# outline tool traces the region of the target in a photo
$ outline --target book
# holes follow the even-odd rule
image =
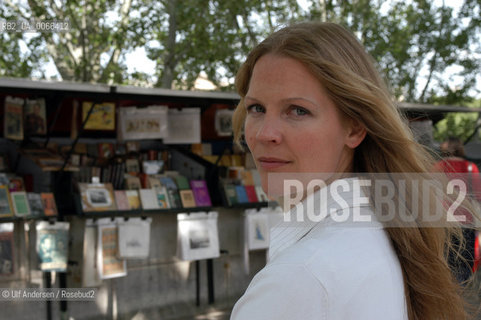
[[[40,193],[36,193],[28,192],[27,197],[30,209],[30,214],[34,217],[39,217],[44,216],[44,209],[42,200],[41,195]]]
[[[125,183],[126,189],[131,190],[139,190],[142,188],[141,183],[139,177],[130,176],[130,175],[125,178]]]
[[[52,224],[45,221],[38,221],[36,225],[37,237],[37,241],[36,245],[37,251],[40,261],[40,269],[43,271],[51,271],[66,272],[68,255],[68,242],[69,222],[56,222]]]
[[[261,186],[255,186],[255,188],[258,200],[260,201],[258,202],[269,202],[269,199],[267,195],[263,190]]]
[[[46,112],[45,98],[40,98],[38,99],[27,99],[24,110],[24,128],[26,136],[37,135],[44,135],[47,133]]]
[[[115,104],[113,103],[103,102],[105,103],[96,103],[93,107],[93,109],[83,129],[92,130],[115,130]],[[89,112],[92,107],[93,102],[82,102],[82,122],[84,122]]]
[[[4,230],[0,231],[0,276],[4,276],[13,275],[15,269],[14,246],[13,223],[11,227],[12,231],[8,231]]]
[[[247,203],[249,202],[246,191],[245,187],[242,185],[236,185],[235,187],[237,198],[239,203]]]
[[[117,209],[122,211],[126,210],[130,210],[129,203],[125,190],[115,190],[114,192]]]
[[[126,166],[126,172],[131,174],[133,173],[135,174],[140,172],[140,170],[139,163],[137,159],[127,159],[125,160]]]
[[[150,176],[148,176],[147,181],[146,188],[157,189],[161,188],[162,186],[162,185],[158,177]]]
[[[115,200],[114,199],[113,188],[111,183],[95,183],[91,184],[83,183],[78,184],[81,196],[81,200],[82,208],[83,212],[108,211],[112,211],[116,210]]]
[[[14,98],[10,96],[5,97],[4,112],[4,137],[9,139],[16,140],[23,140],[24,136],[23,125],[23,108],[24,100],[20,98]]]
[[[127,197],[129,208],[131,210],[135,210],[140,209],[141,205],[139,197],[139,194],[137,190],[126,190],[125,193]]]
[[[237,195],[235,187],[235,185],[226,183],[222,185],[224,186],[223,187],[225,199],[228,206],[231,206],[238,203]]]
[[[179,174],[174,177],[174,178],[176,182],[178,189],[179,190],[183,190],[190,189],[189,181],[188,180],[185,176]]]
[[[163,186],[160,187],[155,189],[158,203],[160,208],[165,209],[169,208],[171,207],[167,191],[167,189]]]
[[[44,213],[45,216],[57,216],[58,214],[57,208],[54,195],[53,193],[41,193],[41,198],[43,203]]]
[[[206,206],[204,207],[212,206],[212,205],[209,193],[206,182],[205,180],[191,180],[190,183],[191,188],[193,193],[196,205],[197,206],[202,207]]]
[[[14,211],[12,206],[10,194],[7,185],[0,185],[0,217],[10,217],[14,216]]]
[[[114,146],[113,143],[98,143],[98,154],[99,158],[106,159],[112,158],[115,154],[114,150]]]
[[[9,190],[10,192],[21,191],[25,191],[23,178],[19,177],[18,177],[14,176],[16,177],[11,177],[9,180]]]
[[[169,202],[170,202],[172,208],[180,208],[182,207],[182,203],[180,197],[177,187],[177,186],[174,181],[171,177],[163,176],[164,177],[160,177],[160,182],[166,187],[169,198]]]
[[[180,190],[179,192],[183,208],[189,208],[196,207],[196,204],[193,192],[189,189],[185,190]]]
[[[16,216],[21,217],[25,217],[29,215],[30,213],[30,208],[28,202],[27,195],[25,191],[15,191],[10,193],[14,210]]]
[[[245,188],[248,200],[248,202],[258,202],[257,194],[255,188],[255,186],[251,185],[246,185]]]
[[[139,194],[140,192],[140,197],[143,210],[144,209],[148,209],[146,210],[153,209],[158,209],[160,208],[159,203],[157,199],[157,195],[155,190],[153,189],[140,189]]]
[[[250,186],[255,185],[252,173],[250,170],[245,170],[241,171],[242,184],[245,186]]]

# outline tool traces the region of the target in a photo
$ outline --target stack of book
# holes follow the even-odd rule
[[[205,180],[189,180],[184,176],[174,171],[167,171],[162,174],[142,174],[138,176],[132,175],[128,173],[125,176],[125,189],[115,190],[111,183],[78,183],[81,199],[83,212],[108,211],[123,211],[143,209],[144,210],[152,210],[176,208],[210,207],[212,205],[207,184]]]
[[[231,167],[229,171],[229,178],[223,179],[221,180],[221,184],[223,191],[226,206],[232,206],[238,204],[249,203],[268,202],[269,200],[262,188],[259,174],[256,169],[245,169],[242,167]]]
[[[0,173],[0,217],[20,217],[29,218],[34,217],[55,216],[58,214],[55,199],[53,193],[43,193],[27,192],[25,188],[23,179],[12,174]]]

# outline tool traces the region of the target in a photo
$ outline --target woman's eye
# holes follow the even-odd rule
[[[260,113],[264,112],[264,108],[261,105],[257,104],[252,104],[254,105],[251,105],[247,107],[247,111],[251,113]]]
[[[306,109],[302,107],[294,106],[291,108],[291,112],[296,116],[301,116],[308,115],[310,112]]]

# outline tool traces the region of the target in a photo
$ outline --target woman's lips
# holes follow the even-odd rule
[[[286,165],[291,163],[291,161],[289,161],[277,158],[267,157],[260,157],[259,159],[258,157],[258,162],[260,165],[262,169],[275,169]]]

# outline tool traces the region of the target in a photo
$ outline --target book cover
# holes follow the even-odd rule
[[[24,183],[23,178],[15,176],[9,179],[9,190],[10,192],[21,191],[25,191],[24,187]]]
[[[258,202],[257,194],[255,188],[255,186],[251,185],[248,185],[244,186],[246,191],[247,197],[249,202]]]
[[[129,203],[125,190],[115,190],[114,192],[117,209],[122,211],[125,210],[129,210]]]
[[[176,175],[174,178],[176,182],[178,190],[185,190],[190,189],[189,183],[188,179],[184,176],[179,174],[180,175]]]
[[[235,187],[235,185],[231,184],[224,184],[223,186],[225,198],[228,205],[231,206],[238,203],[237,195]]]
[[[142,188],[141,184],[140,179],[139,177],[129,176],[125,178],[125,183],[126,189],[131,190],[139,190]]]
[[[24,110],[25,118],[24,116],[25,134],[29,136],[34,135],[44,135],[47,133],[46,112],[45,98],[40,98],[38,99],[27,99]]]
[[[140,209],[141,205],[139,197],[139,194],[137,190],[126,190],[125,193],[127,197],[129,208],[131,210],[135,210]]]
[[[44,215],[47,216],[57,216],[58,213],[54,195],[53,193],[41,193],[41,198],[43,203],[44,211]]]
[[[140,172],[140,170],[139,163],[137,159],[127,159],[125,160],[126,166],[126,172],[129,173],[133,173],[135,174]]]
[[[40,261],[40,269],[43,271],[51,271],[66,272],[68,256],[68,242],[69,222],[56,222],[52,224],[45,221],[40,221],[36,223],[37,241],[36,245],[37,249],[37,253]]]
[[[171,177],[163,176],[165,177],[160,177],[160,182],[166,187],[168,194],[170,203],[172,208],[180,208],[182,207],[182,203],[180,197],[177,187],[176,183],[174,181]]]
[[[13,224],[12,227],[12,231],[4,231],[0,232],[0,276],[4,276],[13,275],[15,270],[14,259],[14,251]]]
[[[0,217],[10,217],[14,216],[14,210],[11,201],[10,192],[9,194],[8,186],[4,185],[0,185]]]
[[[166,209],[171,207],[168,196],[167,189],[163,186],[160,187],[155,189],[158,203],[159,207],[163,209]]]
[[[84,129],[91,130],[115,130],[115,103],[109,103],[105,102],[103,103],[95,104],[87,122],[84,127]],[[82,102],[82,122],[84,122],[92,106],[93,102]]]
[[[14,98],[10,96],[5,97],[4,112],[4,137],[9,139],[16,140],[23,140],[24,137],[23,132],[23,108],[24,100],[19,98]]]
[[[157,189],[161,188],[162,186],[162,185],[158,177],[148,176],[147,179],[147,183],[146,188]]]
[[[40,193],[36,193],[28,192],[27,197],[32,217],[40,217],[44,215],[44,209],[42,200],[41,195]]]
[[[183,207],[186,208],[196,207],[195,199],[193,194],[192,190],[188,189],[186,190],[180,190],[180,196],[182,204]]]
[[[29,215],[30,213],[30,208],[28,202],[27,195],[25,191],[15,191],[10,194],[11,197],[14,210],[16,216],[21,217],[25,217]]]
[[[126,261],[118,259],[118,227],[113,223],[110,224],[98,224],[98,230],[99,234],[98,239],[98,251],[97,249],[99,268],[99,277],[102,279],[106,279],[127,276]]]
[[[255,186],[255,188],[258,200],[260,201],[258,202],[269,202],[269,200],[266,193],[263,190],[261,186]]]
[[[80,190],[81,198],[82,210],[85,212],[108,211],[112,211],[116,210],[116,208],[113,191],[113,187],[111,183],[106,183],[102,184],[98,183],[89,184],[83,183],[78,184]]]
[[[245,171],[241,171],[242,183],[245,186],[250,186],[255,185],[252,173],[250,170],[243,170]]]
[[[114,147],[113,143],[98,143],[98,154],[99,158],[106,159],[112,158],[115,154]]]
[[[205,180],[191,180],[190,183],[191,188],[193,193],[196,205],[197,206],[201,207],[205,207],[212,206],[212,205],[209,193],[206,182]]]
[[[239,203],[247,203],[249,202],[246,191],[245,187],[242,185],[236,185],[235,187],[237,198]]]
[[[153,209],[158,209],[160,208],[159,203],[157,199],[157,195],[155,190],[153,189],[141,189],[140,192],[140,197],[143,210],[144,209],[148,209],[146,210]]]

